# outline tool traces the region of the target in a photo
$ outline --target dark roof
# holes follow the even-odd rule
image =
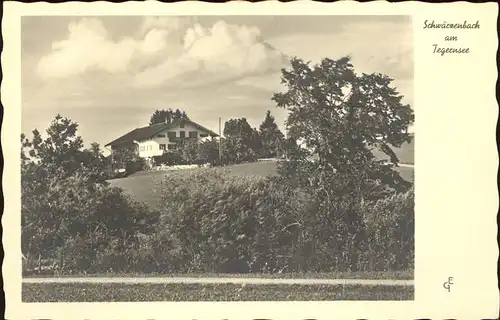
[[[159,133],[174,127],[183,122],[192,124],[201,130],[207,131],[211,136],[216,136],[217,138],[218,134],[192,121],[188,119],[180,119],[168,124],[169,123],[161,123],[139,128],[137,128],[126,134],[105,145],[106,146],[128,143],[135,141],[140,141],[145,139],[150,138]]]

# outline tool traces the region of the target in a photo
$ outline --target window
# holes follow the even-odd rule
[[[181,123],[180,126],[180,128],[184,128],[185,127],[185,123]]]
[[[140,146],[139,151],[145,151],[145,147],[144,146]]]
[[[189,137],[192,138],[197,138],[198,136],[198,132],[196,131],[190,131],[189,133]]]
[[[176,137],[176,132],[168,132],[167,134],[169,139],[175,139]]]
[[[157,137],[161,138],[165,138],[166,137],[165,134],[158,134]]]
[[[164,144],[160,144],[159,147],[160,150],[166,150],[166,145]]]
[[[185,131],[180,131],[180,138],[185,138]]]
[[[208,134],[200,134],[200,136],[201,138],[208,137]]]
[[[175,150],[176,148],[176,144],[168,144],[168,150]]]

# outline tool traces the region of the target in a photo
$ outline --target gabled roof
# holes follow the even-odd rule
[[[121,144],[144,140],[152,137],[159,133],[170,129],[175,127],[183,122],[188,123],[193,125],[199,129],[208,132],[212,136],[217,137],[218,134],[188,119],[181,119],[168,123],[161,123],[135,129],[128,133],[124,135],[105,145],[105,147],[112,145],[116,145]]]

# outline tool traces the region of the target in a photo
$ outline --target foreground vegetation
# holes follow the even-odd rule
[[[154,208],[161,206],[162,196],[162,190],[161,186],[169,181],[164,179],[166,175],[176,175],[185,176],[189,175],[196,168],[191,170],[168,171],[148,171],[135,173],[125,178],[109,180],[110,186],[120,188],[128,194],[132,195],[135,199],[143,202]],[[211,170],[224,172],[231,176],[242,177],[256,176],[264,178],[268,176],[278,176],[278,163],[275,161],[261,161],[257,162],[238,164],[228,166],[211,168]],[[395,169],[401,176],[405,180],[413,183],[414,179],[414,169],[407,167],[399,167]]]
[[[62,241],[52,253],[63,268],[59,272],[64,274],[85,271],[89,273],[117,272],[176,273],[206,272],[211,273],[299,273],[318,272],[408,270],[413,268],[413,190],[359,203],[356,198],[332,201],[304,188],[298,188],[285,183],[279,177],[271,178],[253,176],[237,177],[219,171],[201,169],[180,175],[168,175],[161,187],[161,209],[153,213],[149,208],[134,202],[113,188],[103,193],[80,193],[79,197],[69,198],[69,193],[77,194],[66,183],[62,188],[54,187],[48,191],[48,197],[60,199],[60,203],[52,202],[52,209],[62,213],[69,200],[73,202],[75,218],[62,220],[67,224],[53,234],[45,234],[48,239]],[[75,236],[62,238],[59,230],[75,230]],[[351,225],[351,216],[359,219],[355,229]],[[103,206],[110,196],[114,207]],[[355,235],[357,242],[343,241]],[[40,209],[49,204],[44,202]]]
[[[153,188],[134,182],[141,187],[154,190],[161,196],[154,207],[141,202],[105,181],[105,163],[95,144],[90,150],[83,149],[83,142],[76,134],[78,124],[58,116],[49,127],[45,139],[36,131],[31,141],[22,135],[22,243],[24,276],[44,262],[50,265],[49,271],[57,275],[114,273],[169,274],[306,274],[340,272],[409,271],[414,267],[414,198],[413,183],[403,178],[393,165],[375,158],[371,150],[376,146],[396,164],[398,159],[391,146],[398,147],[412,139],[406,130],[413,119],[412,109],[401,104],[399,94],[389,86],[391,80],[381,75],[356,75],[347,57],[337,60],[326,59],[313,68],[299,59],[292,60],[292,70],[284,70],[282,79],[289,91],[273,95],[278,107],[288,109],[289,139],[268,144],[267,149],[286,153],[286,161],[279,161],[273,175],[235,175],[231,169],[200,169],[180,174],[168,174]],[[257,156],[256,133],[240,119],[228,123],[224,153],[227,163],[238,163]],[[218,285],[208,291],[237,289]],[[364,288],[352,288],[359,297],[363,297]],[[121,287],[108,287],[119,291]],[[368,293],[376,298],[378,293]]]
[[[414,300],[414,287],[384,286],[366,286],[350,285],[346,286],[334,285],[275,285],[271,284],[261,285],[219,284],[23,284],[22,291],[22,302],[129,302],[152,301],[314,301],[349,300]]]

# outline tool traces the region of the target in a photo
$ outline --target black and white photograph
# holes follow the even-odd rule
[[[2,215],[2,272],[6,319],[224,319],[228,320],[385,319],[496,319],[500,305],[498,285],[498,147],[495,135],[499,113],[494,84],[498,82],[498,5],[460,2],[443,4],[340,1],[336,3],[263,1],[258,3],[235,1],[217,4],[198,1],[167,3],[156,1],[117,3],[106,2],[26,3],[7,1],[2,19],[1,89]]]
[[[413,43],[412,17],[407,15],[241,16],[136,16],[30,16],[21,18],[22,109],[21,114],[21,193],[22,301],[28,302],[239,301],[413,300],[415,251],[414,162]]]

